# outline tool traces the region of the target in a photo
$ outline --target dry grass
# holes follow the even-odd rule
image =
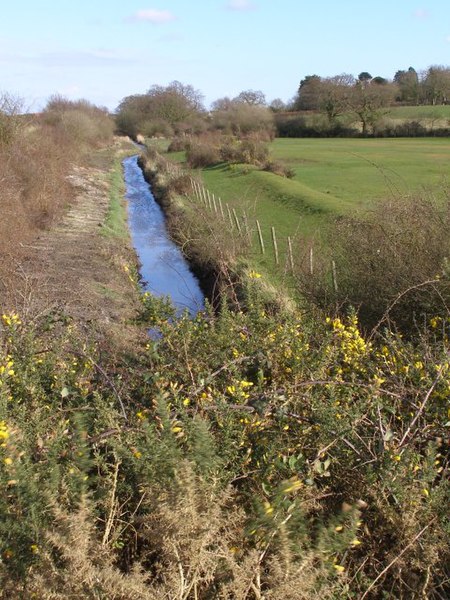
[[[0,203],[3,217],[0,223],[0,255],[4,258],[1,262],[0,273],[3,283],[21,258],[32,250],[32,241],[53,223],[74,197],[74,191],[67,178],[75,161],[80,162],[95,142],[100,138],[103,142],[112,136],[112,124],[108,135],[106,115],[96,121],[96,109],[88,104],[65,102],[63,107],[58,105],[58,112],[51,104],[41,117],[25,118],[15,110],[17,103],[0,100],[0,128],[4,135],[0,136]]]

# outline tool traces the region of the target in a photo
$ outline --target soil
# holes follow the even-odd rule
[[[87,166],[75,166],[68,178],[75,192],[73,201],[61,219],[26,247],[26,256],[16,267],[14,285],[10,285],[7,303],[24,317],[56,312],[87,327],[110,332],[115,330],[119,337],[136,314],[138,303],[138,295],[135,284],[131,281],[126,267],[136,264],[137,259],[129,240],[105,236],[104,226],[109,206],[109,177],[114,158],[119,154],[130,150],[130,144],[122,140],[117,140],[114,147],[94,154]]]

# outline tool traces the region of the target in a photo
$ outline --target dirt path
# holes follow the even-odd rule
[[[17,268],[19,282],[14,288],[14,304],[23,315],[59,311],[79,322],[105,327],[123,324],[134,314],[137,303],[136,291],[124,267],[137,261],[128,240],[106,236],[104,226],[109,206],[110,171],[114,152],[105,160],[100,160],[101,167],[75,167],[68,178],[76,191],[75,200],[62,219],[27,247],[28,256]]]

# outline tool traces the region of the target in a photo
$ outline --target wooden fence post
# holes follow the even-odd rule
[[[243,215],[242,217],[244,225],[245,233],[245,234],[250,245],[251,245],[251,241],[250,230],[249,226],[248,221],[247,215],[245,211],[243,211]]]
[[[290,236],[287,237],[288,248],[289,260],[290,264],[291,272],[294,273],[294,262],[293,255],[292,244]]]
[[[313,273],[313,248],[311,245],[309,253],[309,272],[312,277]]]
[[[275,260],[276,264],[279,265],[279,258],[277,241],[276,236],[275,229],[272,225],[271,230],[272,238],[274,250]]]
[[[243,233],[242,232],[240,223],[235,209],[233,208],[232,210],[235,221],[239,234]]]
[[[261,229],[260,224],[258,220],[256,220],[257,229],[258,233],[259,240],[262,254],[265,254],[265,247]]]
[[[339,292],[338,291],[338,287],[336,269],[336,264],[334,260],[332,260],[332,271],[333,285],[335,293]]]
[[[232,231],[234,229],[234,225],[233,218],[231,213],[230,208],[228,204],[226,204],[226,207],[230,223]]]

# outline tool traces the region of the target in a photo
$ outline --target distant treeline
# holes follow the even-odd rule
[[[357,76],[342,74],[329,77],[310,75],[301,80],[295,96],[287,103],[278,98],[268,103],[263,92],[256,90],[244,90],[234,98],[222,97],[213,102],[209,111],[205,108],[201,92],[188,85],[175,81],[166,86],[153,85],[146,93],[128,96],[121,101],[115,114],[118,130],[133,137],[138,135],[167,137],[202,134],[208,131],[216,131],[240,137],[257,134],[288,137],[337,137],[360,136],[411,137],[430,135],[450,136],[450,120],[442,107],[450,102],[450,66],[431,66],[420,73],[413,68],[397,71],[392,80],[363,71]],[[395,111],[402,107],[417,107],[408,116],[399,118]]]

